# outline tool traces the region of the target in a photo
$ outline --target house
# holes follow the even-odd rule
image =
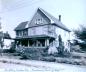
[[[0,34],[0,48],[3,49],[9,49],[11,45],[11,42],[15,41],[10,37],[11,36],[7,33],[9,32],[3,33],[3,31],[1,31]]]
[[[11,37],[8,32],[4,33],[3,34],[3,45],[4,43],[3,49],[10,49],[12,42],[14,42],[14,41]]]
[[[58,19],[54,17],[50,14],[44,10],[40,8],[38,8],[36,12],[30,21],[26,21],[21,23],[15,28],[16,36],[15,40],[16,44],[16,45],[20,45],[30,48],[28,47],[33,47],[37,48],[35,47],[39,48],[37,47],[41,48],[40,47],[44,48],[50,45],[50,44],[53,45],[56,43],[54,42],[58,42],[58,36],[60,35],[62,39],[62,40],[66,46],[67,41],[70,39],[70,31],[61,21],[61,15],[59,15],[59,19]]]

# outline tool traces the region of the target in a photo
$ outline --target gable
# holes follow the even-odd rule
[[[53,24],[58,27],[66,31],[70,32],[70,31],[63,23],[53,16],[47,12],[40,8],[38,8],[36,12],[30,22],[26,21],[28,22],[23,22],[16,27],[15,30],[19,30],[24,29],[29,27],[41,25],[48,24]]]
[[[71,31],[63,24],[63,23],[53,16],[47,12],[40,8],[38,8],[37,11],[33,17],[29,25],[29,27],[31,26],[38,25],[42,24],[40,25],[45,24],[51,24],[49,23],[54,24],[60,28],[69,32]]]
[[[34,16],[33,17],[29,25],[29,27],[32,26],[41,25],[45,24],[49,24],[50,23],[50,19],[45,15],[38,9]]]
[[[40,11],[41,11],[50,19],[52,24],[56,24],[56,26],[60,27],[60,28],[65,30],[69,32],[71,31],[63,24],[63,23],[53,16],[44,10],[40,8],[39,7]]]

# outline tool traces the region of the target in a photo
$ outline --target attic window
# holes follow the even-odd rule
[[[42,19],[37,19],[35,20],[35,24],[42,24],[43,23],[43,19],[41,18]]]

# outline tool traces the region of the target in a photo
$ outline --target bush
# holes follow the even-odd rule
[[[53,55],[54,57],[58,57],[60,55],[58,53],[54,53]]]
[[[65,47],[61,45],[61,46],[58,47],[58,54],[64,55],[63,54],[64,48]]]
[[[16,52],[11,54],[14,56],[20,56],[21,54]]]
[[[9,50],[10,53],[14,53],[16,50],[15,49],[16,47],[14,46],[16,46],[14,42],[13,43],[12,41],[11,46]]]
[[[57,57],[56,62],[61,63],[68,63],[67,59],[61,58],[60,59],[58,58]]]
[[[51,56],[47,53],[49,52],[42,52],[41,55],[45,57],[46,56]]]
[[[19,59],[28,59],[27,55],[23,54],[21,58]]]
[[[23,53],[25,54],[21,54],[21,58],[19,59],[27,59],[36,60],[40,60],[41,56],[40,54],[34,53],[28,54],[30,53]]]
[[[79,59],[82,57],[80,56],[72,56],[72,58]]]
[[[47,56],[49,57],[43,57],[41,60],[43,61],[54,62],[56,61],[55,57],[51,56]]]
[[[80,29],[74,31],[75,35],[76,35],[77,39],[81,40],[79,44],[80,45],[82,50],[86,51],[86,28],[83,24],[82,26],[81,24]],[[82,41],[82,42],[81,43],[81,41]]]
[[[82,51],[86,51],[86,42],[83,42],[78,44],[80,45]]]
[[[22,48],[21,55],[21,59],[27,59],[40,60],[41,59],[43,52],[44,49],[40,48],[24,48],[23,50]]]
[[[5,53],[9,53],[9,49],[3,49],[2,52]]]
[[[63,55],[64,53],[64,45],[62,41],[61,35],[58,36],[59,43],[59,47],[57,48],[58,50],[58,54],[59,54]]]

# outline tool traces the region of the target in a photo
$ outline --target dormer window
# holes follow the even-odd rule
[[[35,20],[35,24],[42,24],[43,23],[43,19],[41,18],[42,19],[37,19]]]

